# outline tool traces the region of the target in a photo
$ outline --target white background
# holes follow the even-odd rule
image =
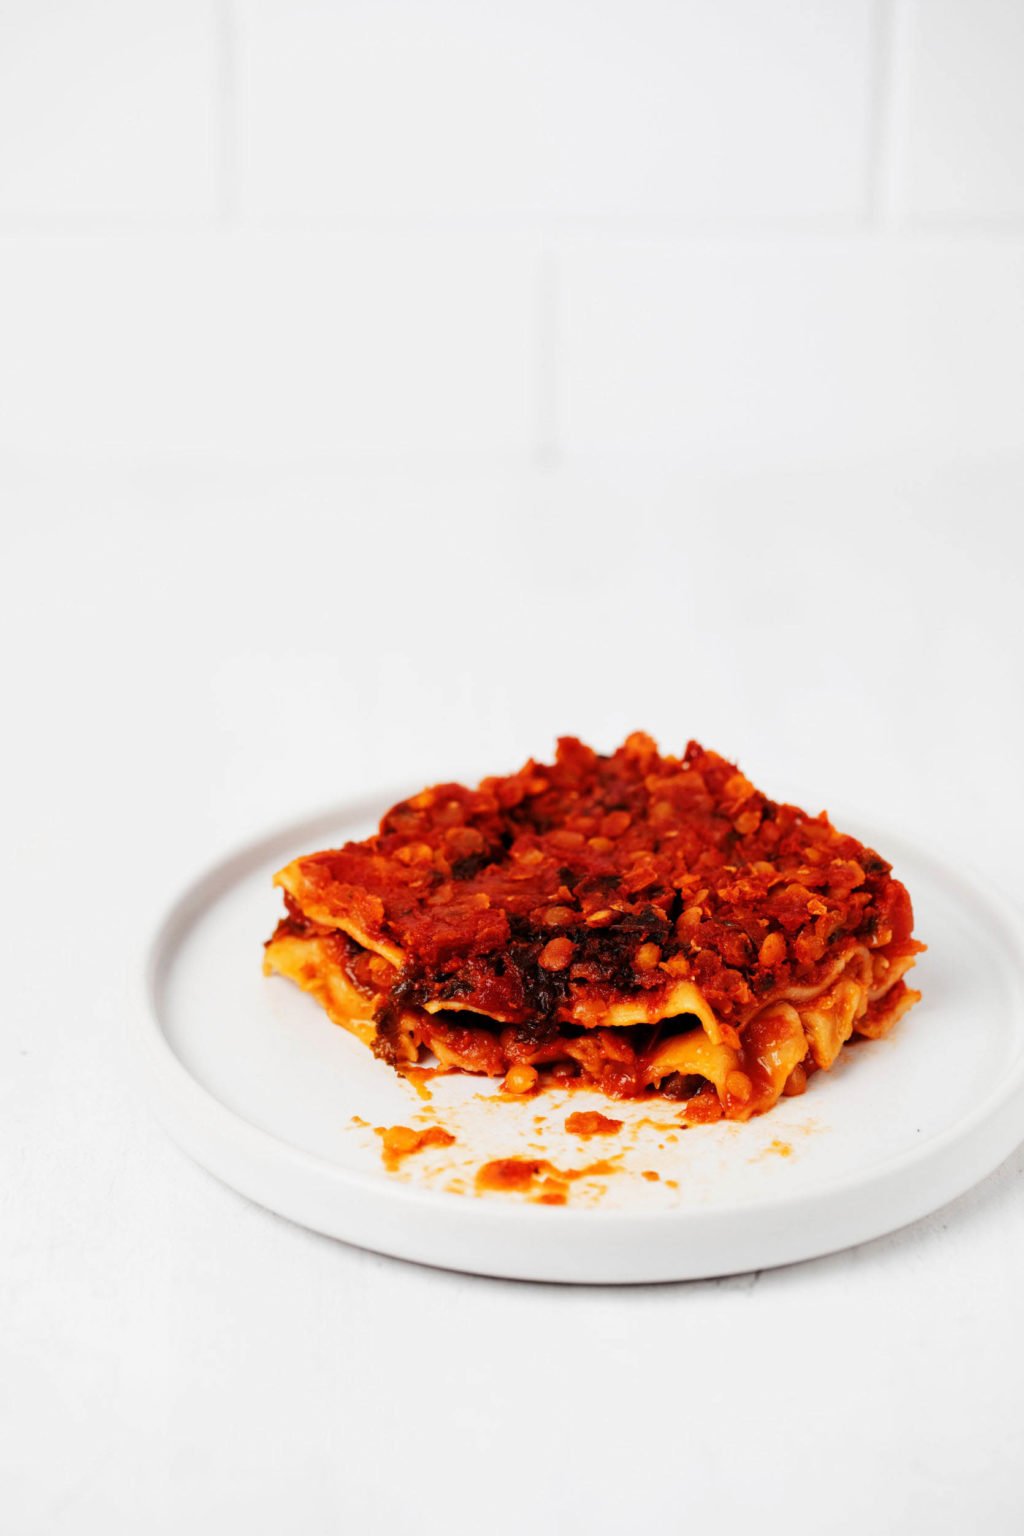
[[[841,1256],[758,1277],[618,1292],[511,1285],[423,1271],[317,1239],[246,1204],[185,1161],[152,1124],[130,1078],[128,989],[150,922],[177,885],[242,837],[369,787],[514,765],[573,730],[605,749],[640,726],[677,751],[691,734],[735,757],[769,793],[818,792],[1011,886],[1024,853],[1020,816],[1024,420],[1024,7],[1012,0],[471,3],[0,1],[0,633],[5,655],[6,997],[0,1022],[0,1528],[17,1533],[435,1531],[741,1530],[1017,1533],[1023,1520],[1022,1153],[969,1196],[904,1233]]]

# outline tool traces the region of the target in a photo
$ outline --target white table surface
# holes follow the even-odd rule
[[[584,467],[249,472],[201,465],[134,470],[75,465],[0,471],[4,550],[0,623],[5,648],[6,1000],[0,1019],[0,1528],[17,1536],[50,1533],[549,1531],[1019,1532],[1024,1521],[1024,1151],[967,1196],[900,1234],[821,1261],[721,1281],[615,1291],[504,1283],[415,1268],[314,1236],[247,1203],[186,1160],[153,1122],[131,1079],[129,987],[149,925],[174,888],[223,850],[265,828],[372,786],[513,766],[572,731],[607,749],[637,726],[679,750],[691,734],[730,756],[779,797],[819,785],[821,803],[853,807],[1008,885],[1024,854],[1021,814],[1024,466],[834,473],[710,482],[612,462]]]

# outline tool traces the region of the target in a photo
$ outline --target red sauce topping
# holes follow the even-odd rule
[[[395,982],[405,1004],[448,1001],[521,1026],[570,1019],[575,1004],[656,990],[678,977],[692,980],[725,1022],[774,989],[816,981],[846,942],[906,953],[913,925],[909,896],[884,859],[819,816],[767,799],[731,763],[691,741],[682,758],[660,755],[652,739],[637,732],[611,756],[600,756],[574,738],[562,738],[554,765],[529,763],[515,775],[484,780],[476,790],[452,782],[426,790],[388,811],[374,837],[296,861],[298,905],[324,921],[346,918],[379,943],[397,945],[405,957]]]

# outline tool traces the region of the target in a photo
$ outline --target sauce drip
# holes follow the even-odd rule
[[[432,1097],[431,1089],[426,1085],[434,1078],[439,1075],[444,1075],[442,1069],[416,1066],[403,1063],[398,1065],[396,1069],[412,1086],[420,1098],[429,1101]]]

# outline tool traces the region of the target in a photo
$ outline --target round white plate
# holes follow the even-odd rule
[[[494,1097],[497,1088],[483,1079],[453,1076],[432,1080],[427,1101],[288,981],[261,975],[262,946],[281,910],[270,875],[292,856],[366,835],[393,798],[352,805],[278,832],[218,865],[189,888],[166,916],[148,954],[139,1056],[159,1117],[181,1147],[224,1182],[267,1208],[325,1234],[401,1258],[489,1275],[561,1282],[616,1283],[676,1280],[747,1271],[814,1257],[887,1233],[940,1207],[992,1171],[1024,1136],[1024,1010],[1021,993],[1022,943],[1016,919],[997,898],[894,837],[860,828],[892,861],[913,895],[917,934],[930,946],[912,977],[925,996],[887,1039],[847,1047],[832,1072],[815,1074],[807,1093],[746,1124],[681,1128],[678,1107],[661,1101],[611,1105],[588,1092],[549,1092],[518,1103]],[[568,1182],[565,1205],[541,1205],[521,1193],[476,1193],[475,1172],[498,1157],[544,1158],[563,1174],[606,1161],[614,1171],[585,1173]],[[456,1139],[450,1147],[428,1147],[387,1172],[375,1127],[443,1125]],[[597,1107],[624,1122],[620,1133],[583,1139],[564,1130],[567,1113]]]

